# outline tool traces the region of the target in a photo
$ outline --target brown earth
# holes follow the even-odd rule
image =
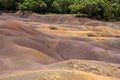
[[[92,61],[88,60],[68,60],[66,61],[65,61],[57,63],[52,64],[45,66],[47,69],[61,69],[74,70],[88,72],[93,73],[97,75],[107,76],[111,77],[120,78],[120,74],[119,76],[120,72],[120,64],[106,63],[106,62],[91,60]]]
[[[47,70],[41,71],[37,70],[39,71],[26,71],[18,73],[13,74],[8,76],[4,76],[3,79],[1,76],[1,80],[120,80],[118,79],[117,79],[109,77],[100,76],[89,73],[78,71],[63,70]]]
[[[86,18],[76,18],[72,16],[68,15],[44,15],[46,16],[34,14],[24,15],[25,18],[21,18],[22,16],[18,16],[18,14],[12,14],[4,13],[0,18],[0,80],[29,80],[31,77],[31,80],[65,80],[81,80],[79,79],[86,80],[116,80],[120,78],[119,73],[120,75],[120,44],[119,46],[120,41],[119,36],[120,38],[120,32],[119,28],[120,24],[117,22],[106,22],[88,19]],[[64,62],[64,60],[70,60],[72,61],[66,61]],[[67,79],[65,75],[69,76]],[[109,78],[113,77],[117,79]],[[73,60],[70,59],[76,59],[78,60]],[[9,75],[12,73],[14,75]],[[46,69],[50,69],[51,70],[46,70]],[[109,76],[110,77],[105,77],[105,76]],[[16,73],[17,71],[17,75],[15,75]]]

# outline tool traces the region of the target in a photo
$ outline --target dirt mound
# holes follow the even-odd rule
[[[75,71],[63,70],[47,70],[41,71],[37,70],[39,71],[26,71],[19,73],[13,74],[8,76],[4,76],[3,79],[1,76],[1,80],[117,80],[119,79],[115,79],[113,78],[100,76],[89,73]]]
[[[18,31],[25,33],[33,34],[33,35],[37,32],[33,29],[26,26],[29,26],[23,22],[17,21],[1,21],[0,24],[0,28],[5,29],[13,30]]]
[[[16,44],[11,41],[13,40],[8,38],[4,37],[6,38],[1,38],[0,40],[1,44],[0,42],[0,49],[1,47],[0,52],[0,66],[1,64],[0,69],[0,71],[12,70],[17,69],[27,69],[32,67],[32,68],[36,67],[34,68],[40,68],[41,64],[47,64],[57,62],[57,60],[52,57],[51,57],[47,55],[43,52],[36,50],[38,49],[30,48],[29,46],[27,47],[19,45]],[[25,41],[24,41],[25,43],[27,42]],[[45,48],[44,50],[46,50]],[[34,65],[36,66],[33,66]]]
[[[51,24],[53,25],[50,24],[36,24],[38,25],[33,24],[38,27],[34,27],[36,28],[36,30],[44,32],[49,34],[62,36],[71,38],[72,37],[81,37],[90,39],[96,41],[103,41],[113,38],[119,38],[120,36],[120,30],[118,30],[105,26],[95,26],[97,27],[89,26],[83,26],[85,25],[81,26],[80,26],[77,28],[67,26],[67,27],[56,25]]]
[[[120,78],[120,74],[119,76],[120,72],[120,64],[116,64],[103,62],[97,61],[93,60],[95,61],[83,60],[68,60],[66,61],[61,62],[57,63],[56,63],[49,65],[46,66],[46,68],[51,69],[63,69],[74,70],[87,72],[92,73],[99,75],[112,77],[119,78]]]
[[[99,74],[99,75],[115,77],[120,78],[120,76],[118,76],[119,72],[119,65],[117,66],[113,64],[112,65],[105,62],[116,63],[120,64],[120,57],[119,40],[120,34],[119,36],[120,31],[106,26],[88,26],[90,20],[91,23],[91,20],[87,19],[88,23],[85,23],[82,19],[83,23],[77,24],[80,26],[75,27],[77,23],[78,19],[75,19],[71,16],[52,16],[54,15],[48,16],[39,16],[38,18],[34,17],[39,15],[37,15],[29,16],[27,19],[3,14],[3,16],[0,16],[0,70],[0,78],[3,80],[22,80],[26,79],[27,80],[31,79],[35,80],[52,80],[57,79],[68,80],[73,80],[73,79],[77,80],[81,79],[82,80],[115,80],[111,78],[94,75],[95,74]],[[70,59],[86,60],[90,60],[88,61],[71,61],[55,64],[52,63],[58,63],[56,62],[67,60],[72,60]],[[67,26],[62,26],[55,24],[45,24],[48,23],[63,23],[68,24],[70,21],[70,28],[67,24]],[[13,74],[14,75],[10,75],[9,71],[13,73],[18,71],[17,75]],[[90,72],[95,73],[93,74],[85,73],[80,71]],[[44,69],[52,69],[50,68],[54,69],[49,71],[47,70],[42,70]],[[97,61],[103,61],[103,63],[101,62],[94,62]],[[46,20],[46,23],[38,23],[41,22],[45,22]],[[55,17],[60,17],[59,19]],[[85,24],[84,25],[81,26],[81,24]],[[96,60],[92,62],[91,60]],[[75,69],[77,71],[72,71]],[[38,21],[39,22],[34,22],[34,21]],[[59,70],[55,70],[55,69],[59,69]],[[107,67],[108,69],[104,68]],[[117,39],[112,39],[115,38]],[[110,39],[112,40],[107,40]],[[2,75],[5,74],[4,76]],[[68,76],[70,77],[65,77]]]
[[[65,38],[65,36],[61,37],[57,35],[50,35],[47,33],[42,32],[38,30],[37,32],[36,28],[32,27],[33,25],[35,26],[36,24],[31,23],[27,24],[28,22],[27,23],[20,21],[4,21],[4,20],[0,22],[0,45],[0,64],[3,66],[0,66],[0,69],[1,71],[14,69],[26,69],[30,67],[31,69],[32,65],[32,64],[36,64],[36,68],[38,65],[38,67],[42,65],[40,64],[47,64],[54,63],[58,61],[71,59],[75,59],[94,60],[103,61],[116,63],[120,63],[120,59],[119,50],[113,52],[111,49],[107,49],[98,45],[93,45],[98,43],[91,42],[94,44],[90,44],[91,41],[87,40],[87,38],[85,42],[85,38],[80,38],[76,40],[75,38],[71,37]],[[72,31],[70,30],[78,31],[78,29],[68,28],[66,28],[58,26],[59,27],[54,28],[56,30],[60,30],[65,31],[67,30]],[[43,28],[46,29],[50,28],[47,26]],[[40,27],[44,27],[41,25],[42,26],[38,25]],[[51,29],[54,31],[53,28]],[[4,62],[6,61],[7,63]],[[12,64],[11,66],[9,65]],[[20,65],[21,64],[23,65]]]
[[[97,26],[105,26],[110,27],[116,29],[120,29],[119,24],[120,26],[119,22],[108,22],[102,21],[94,20],[87,18],[83,17],[79,17],[79,18],[74,15],[70,15],[66,14],[68,15],[64,14],[52,14],[42,15],[29,12],[24,12],[24,15],[22,12],[22,14],[19,12],[17,12],[18,15],[15,14],[14,16],[20,17],[24,18],[23,17],[29,18],[27,19],[31,19],[38,22],[47,23],[52,23],[56,24],[54,23],[60,24],[67,25],[65,24],[70,25],[81,25],[92,26],[96,27]],[[8,13],[7,15],[12,15]]]
[[[120,49],[120,39],[118,38],[113,39],[115,38],[111,39],[110,39],[106,41],[104,41],[104,44],[113,48]]]
[[[39,32],[35,30],[34,29],[29,27],[29,25],[27,25],[23,22],[15,21],[1,21],[0,24],[0,66],[0,71],[12,70],[17,69],[27,69],[33,67],[40,67],[42,63],[43,64],[47,64],[56,62],[60,60],[61,59],[59,55],[54,51],[51,50],[40,42],[42,40],[42,36],[45,39],[49,39],[49,37],[45,34],[41,32]],[[37,66],[33,66],[34,63]],[[52,54],[52,58],[51,56]]]
[[[99,47],[92,45],[86,42],[78,41],[64,40],[62,40],[57,46],[56,52],[57,51],[63,58],[64,59],[66,60],[71,59],[81,59],[92,60],[96,60],[110,62],[118,62],[119,64],[120,59],[120,55],[113,53],[112,52],[112,51]]]

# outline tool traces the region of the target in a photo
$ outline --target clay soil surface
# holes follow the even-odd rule
[[[46,15],[41,15],[33,13],[28,14],[28,13],[23,14],[17,13],[3,13],[0,17],[0,80],[120,80],[120,22],[109,22],[94,20],[86,18],[78,18],[74,16],[70,15],[58,15],[54,14]]]

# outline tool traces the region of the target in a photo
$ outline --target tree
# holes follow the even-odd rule
[[[52,5],[55,11],[61,13],[69,13],[70,11],[69,6],[71,5],[72,1],[73,0],[55,0]]]
[[[69,6],[69,7],[72,13],[78,13],[85,14],[92,18],[94,17],[95,18],[102,19],[111,20],[115,18],[115,16],[114,9],[116,9],[112,7],[110,1],[108,0],[75,0],[72,2],[74,3]]]
[[[19,10],[22,10],[25,11],[23,10],[28,11],[32,11],[41,13],[45,13],[45,10],[47,7],[44,1],[42,0],[25,0],[23,1],[25,2],[21,3],[18,4]]]
[[[45,3],[47,7],[46,12],[53,12],[53,6],[52,5],[55,0],[43,0]]]
[[[9,11],[21,10],[24,11],[31,11],[39,13],[59,13],[72,14],[70,13],[75,14],[82,14],[86,16],[86,15],[91,18],[103,19],[108,20],[120,20],[120,0],[0,0],[0,10]]]

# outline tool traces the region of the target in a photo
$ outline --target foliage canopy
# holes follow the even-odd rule
[[[91,18],[103,19],[108,20],[120,20],[120,0],[0,0],[0,9],[2,10],[13,11],[11,10],[15,11],[18,10],[27,11],[31,11],[39,13],[55,13],[72,14],[81,14],[86,15]]]

